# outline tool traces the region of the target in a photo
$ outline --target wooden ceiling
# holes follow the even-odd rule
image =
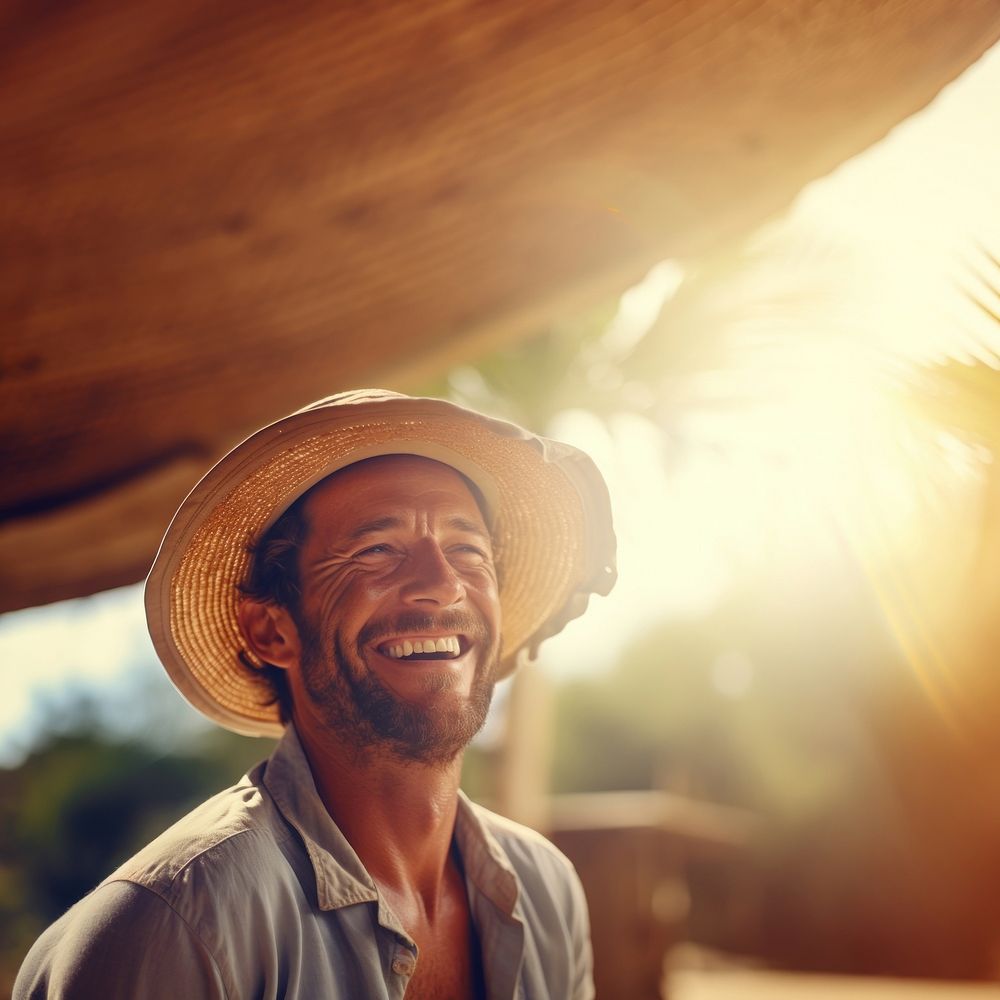
[[[0,611],[81,595],[142,578],[176,504],[219,452],[262,424],[321,395],[363,383],[399,386],[619,292],[663,256],[690,257],[739,235],[787,205],[802,185],[869,145],[925,103],[1000,37],[1000,6],[993,0],[694,0],[490,3],[461,0],[363,4],[90,0],[72,5],[21,1],[0,12],[0,201],[4,254],[0,295],[5,330],[0,347]]]

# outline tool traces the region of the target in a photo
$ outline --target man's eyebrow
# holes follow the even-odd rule
[[[461,516],[455,516],[448,519],[446,526],[456,530],[477,535],[487,540],[490,540],[490,534],[482,525]]]
[[[401,526],[403,522],[401,518],[390,515],[364,522],[352,530],[347,538],[352,541],[356,540],[366,535]]]

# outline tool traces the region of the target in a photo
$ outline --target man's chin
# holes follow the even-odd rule
[[[400,692],[383,680],[363,656],[349,657],[339,643],[334,642],[334,673],[327,691],[327,714],[339,718],[336,728],[344,730],[345,741],[366,754],[385,752],[404,762],[438,765],[448,764],[455,760],[485,723],[494,687],[495,663],[480,664],[468,693],[461,692],[462,676],[444,671],[428,671],[411,692]]]
[[[454,761],[465,749],[485,723],[492,695],[492,684],[485,690],[474,690],[468,697],[454,692],[441,692],[430,705],[415,704],[398,699],[393,710],[383,711],[383,706],[369,705],[366,715],[380,738],[381,745],[399,759],[415,763],[444,764]]]

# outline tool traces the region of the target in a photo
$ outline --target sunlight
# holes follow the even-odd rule
[[[544,666],[556,676],[579,676],[611,669],[629,642],[662,618],[698,618],[712,609],[730,581],[720,551],[691,528],[691,519],[703,494],[702,472],[694,462],[670,473],[663,465],[660,430],[646,418],[624,413],[606,423],[587,411],[575,410],[559,413],[549,430],[552,435],[587,451],[594,459],[608,483],[618,541],[619,582],[608,597],[592,600],[588,614],[569,623],[565,630],[545,643],[541,655]]]
[[[819,600],[828,574],[849,559],[862,569],[890,629],[930,702],[957,732],[961,727],[956,708],[962,691],[953,656],[945,653],[940,627],[965,598],[976,553],[978,517],[961,515],[976,504],[992,454],[941,429],[909,407],[894,375],[858,358],[849,340],[835,345],[803,341],[780,368],[767,357],[732,374],[734,391],[751,384],[737,413],[709,408],[688,417],[688,447],[705,452],[708,470],[700,497],[691,497],[687,522],[692,533],[724,550],[743,575],[763,587],[774,586],[778,574],[791,570],[808,585],[796,595],[800,601]]]
[[[638,416],[602,421],[581,411],[564,412],[549,430],[595,455],[610,485],[620,543],[621,582],[611,596],[545,648],[544,659],[556,672],[578,673],[612,663],[630,636],[662,621],[707,615],[735,585],[778,594],[784,611],[823,606],[835,574],[841,581],[858,570],[927,697],[954,726],[962,688],[955,645],[942,638],[968,596],[986,475],[994,454],[983,442],[965,438],[932,412],[936,390],[920,386],[928,364],[950,358],[989,370],[997,367],[998,324],[971,296],[990,305],[997,286],[983,277],[984,247],[1000,245],[1000,227],[984,216],[984,206],[1000,203],[1000,143],[983,141],[983,115],[1000,87],[999,48],[881,143],[806,189],[786,217],[763,228],[751,242],[749,258],[732,273],[701,283],[703,299],[686,299],[691,337],[722,322],[729,350],[721,365],[693,374],[660,373],[660,398],[672,407],[669,427]],[[671,300],[686,279],[680,264],[668,260],[627,293],[602,343],[613,363],[637,346],[664,308],[669,329]],[[746,663],[726,660],[716,665],[711,681],[724,697],[740,697],[753,677]]]
[[[1000,244],[1000,224],[983,210],[1000,202],[1000,143],[984,139],[983,124],[1000,86],[1000,49],[994,50],[935,101],[879,144],[806,189],[786,217],[760,230],[736,274],[705,285],[713,296],[686,306],[709,327],[723,317],[729,356],[716,368],[688,377],[670,455],[671,478],[659,488],[699,544],[697,560],[719,566],[718,576],[772,587],[783,572],[803,583],[794,600],[822,600],[823,578],[847,560],[862,568],[891,630],[929,700],[956,726],[961,689],[956,643],[942,638],[963,612],[976,559],[986,478],[996,450],[992,410],[955,386],[956,403],[941,397],[941,382],[927,386],[928,365],[954,358],[972,372],[999,368],[997,311],[1000,295],[988,255]],[[697,581],[699,569],[684,570],[685,548],[666,551],[647,540],[638,556],[647,588],[672,574]],[[669,399],[677,380],[663,378],[663,398]],[[977,432],[968,436],[950,428],[957,421]]]

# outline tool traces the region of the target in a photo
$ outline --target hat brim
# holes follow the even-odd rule
[[[413,454],[449,464],[475,483],[486,501],[501,584],[501,677],[511,673],[523,655],[535,656],[538,644],[583,612],[591,593],[607,594],[615,582],[615,544],[606,485],[590,458],[575,448],[533,435],[514,425],[489,418],[445,401],[367,390],[326,399],[264,428],[233,449],[197,485],[172,519],[148,578],[145,593],[147,620],[154,646],[175,685],[190,703],[219,725],[245,735],[278,736],[283,728],[268,678],[240,662],[245,646],[238,624],[239,585],[247,578],[250,547],[300,495],[330,474],[363,459],[390,454]]]

